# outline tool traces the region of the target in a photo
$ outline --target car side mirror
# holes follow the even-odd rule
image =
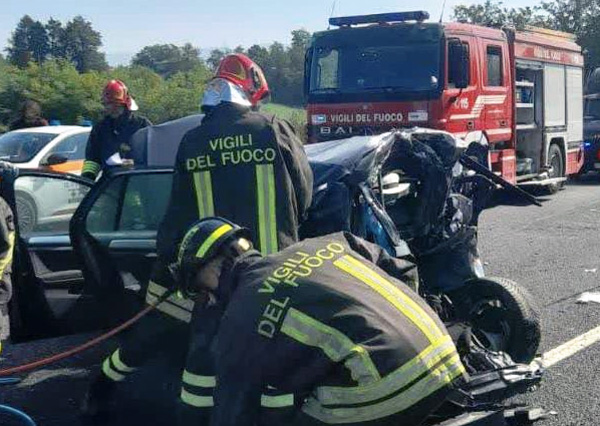
[[[469,70],[470,66],[469,57],[469,49],[467,44],[463,43],[459,40],[451,40],[448,45],[449,47],[448,51],[449,63],[449,70],[452,76],[456,88],[461,89],[468,87],[469,83]]]
[[[57,153],[53,153],[48,156],[45,160],[40,163],[41,165],[50,166],[66,163],[69,159],[64,155]]]

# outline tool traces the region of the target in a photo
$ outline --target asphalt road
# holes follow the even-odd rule
[[[600,291],[600,177],[592,176],[570,185],[563,191],[547,199],[542,208],[531,206],[497,206],[483,213],[480,226],[480,247],[487,274],[513,279],[530,291],[539,307],[543,323],[542,351],[546,352],[600,325],[600,304],[576,304],[577,297],[584,291]],[[78,425],[77,407],[92,374],[90,366],[97,368],[102,359],[117,343],[113,341],[74,359],[23,376],[24,380],[19,386],[0,387],[0,403],[6,403],[27,410],[41,426]],[[600,412],[600,342],[583,350],[551,367],[540,389],[519,400],[556,411],[556,417],[539,424],[548,426],[599,425],[597,417]],[[172,424],[175,408],[172,402],[178,392],[178,359],[158,359],[153,367],[122,387],[118,395],[122,403],[111,424],[117,426],[144,424],[157,426]],[[50,341],[12,346],[5,353],[1,363],[3,367],[49,354],[85,340],[87,336],[77,336]],[[0,413],[0,425],[18,425]]]

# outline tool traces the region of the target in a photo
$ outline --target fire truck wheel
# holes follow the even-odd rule
[[[551,171],[549,175],[549,178],[564,177],[564,164],[565,164],[562,152],[558,144],[552,144],[549,148],[548,156],[549,160],[548,163],[551,168]],[[552,184],[545,187],[548,194],[553,194],[557,192],[564,187],[564,182],[560,182],[562,183]]]
[[[463,296],[461,316],[469,322],[472,327],[473,337],[490,350],[506,352],[515,362],[528,363],[536,356],[540,344],[541,330],[539,315],[533,304],[531,295],[523,288],[513,281],[504,278],[492,277],[470,279],[460,291]]]

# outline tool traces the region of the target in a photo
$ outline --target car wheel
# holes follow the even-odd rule
[[[22,235],[32,232],[35,228],[37,224],[37,217],[38,215],[36,203],[29,195],[21,192],[16,192],[15,195],[17,215],[19,230]]]
[[[541,330],[539,315],[534,305],[532,297],[523,287],[508,279],[495,277],[470,279],[461,290],[462,317],[472,326],[473,337],[477,339],[483,347],[496,352],[501,351],[509,354],[514,361],[528,363],[536,356],[540,344]]]
[[[549,149],[548,157],[549,159],[548,163],[551,168],[549,175],[550,178],[564,177],[564,166],[565,162],[564,161],[563,154],[560,148],[557,144],[552,144]],[[559,183],[553,184],[546,186],[546,192],[550,194],[554,194],[564,187],[564,181]]]

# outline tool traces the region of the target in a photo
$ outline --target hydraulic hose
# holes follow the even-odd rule
[[[9,406],[0,404],[0,412],[4,412],[9,414],[22,420],[23,420],[23,424],[30,426],[37,426],[36,424],[30,416],[19,410]]]
[[[172,295],[177,290],[173,289],[166,292],[157,300],[154,303],[150,304],[137,314],[125,322],[109,331],[99,336],[80,345],[63,352],[25,364],[0,370],[0,377],[21,373],[31,370],[54,363],[91,348],[119,333],[134,324],[154,309]]]

